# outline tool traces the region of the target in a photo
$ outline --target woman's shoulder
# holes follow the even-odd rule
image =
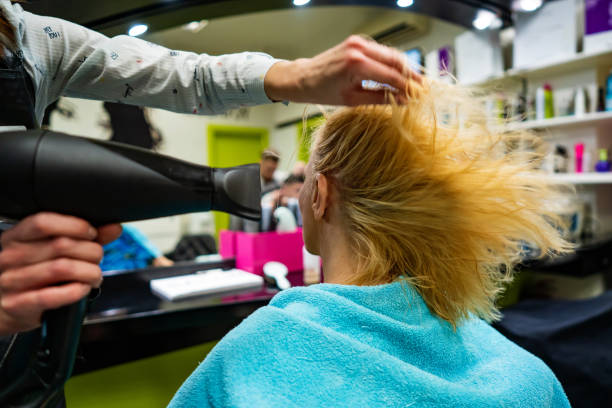
[[[304,340],[304,330],[292,313],[270,304],[258,309],[225,336],[213,349],[176,394],[170,406],[266,406],[270,406],[273,400],[275,406],[290,406],[292,402],[292,394],[295,390],[286,386],[288,380],[299,378],[303,369],[302,364],[311,358],[313,351]]]

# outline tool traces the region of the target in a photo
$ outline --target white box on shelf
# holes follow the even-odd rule
[[[577,46],[577,33],[576,0],[558,0],[553,2],[547,2],[537,11],[533,13],[517,13],[515,22],[516,32],[513,45],[513,68],[528,68],[550,62],[566,59],[575,55]]]
[[[438,50],[436,49],[425,55],[425,63],[426,75],[434,79],[438,79],[440,74],[439,69],[439,57]]]
[[[501,76],[503,73],[503,63],[498,30],[485,30],[481,31],[468,31],[456,37],[455,42],[455,56],[458,82],[465,84],[471,84],[486,80],[492,77]]]
[[[585,0],[585,14],[584,53],[593,53],[608,50],[612,50],[612,0]]]

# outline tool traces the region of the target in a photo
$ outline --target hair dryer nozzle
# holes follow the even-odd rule
[[[261,204],[260,199],[261,195],[260,168],[258,164],[249,164],[246,165],[228,168],[219,168],[213,169],[214,176],[215,192],[213,198],[212,209],[235,214],[248,219],[257,220],[261,219]]]

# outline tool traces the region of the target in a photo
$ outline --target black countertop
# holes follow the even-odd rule
[[[74,374],[87,372],[219,339],[257,309],[267,304],[279,290],[263,285],[260,289],[239,293],[202,297],[176,302],[165,301],[151,293],[148,282],[153,279],[188,274],[198,271],[218,268],[229,269],[234,267],[234,259],[216,262],[200,263],[188,262],[165,268],[154,268],[106,273],[100,296],[92,302],[82,330],[80,348],[75,365]],[[302,285],[302,272],[298,271],[289,274],[288,278],[293,285]]]

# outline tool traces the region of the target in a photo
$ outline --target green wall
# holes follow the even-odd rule
[[[306,163],[308,162],[310,154],[310,149],[312,141],[312,136],[317,127],[319,127],[325,120],[323,116],[316,116],[310,118],[305,121],[299,122],[297,126],[297,136],[298,154],[297,159]]]
[[[254,163],[259,163],[262,151],[269,146],[269,132],[267,128],[246,127],[222,125],[211,125],[208,126],[208,147],[209,163],[211,167],[228,167]],[[218,212],[214,212],[216,235],[218,239],[218,234],[221,229],[227,229],[229,225],[229,214]]]

